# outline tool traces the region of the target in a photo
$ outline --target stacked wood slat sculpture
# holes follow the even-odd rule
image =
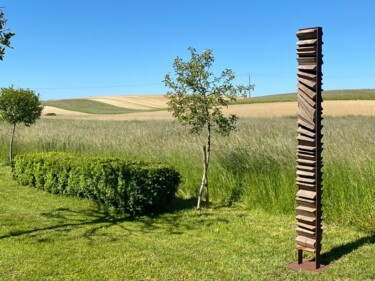
[[[321,69],[322,61],[322,29],[319,27],[313,28],[301,29],[296,33],[299,40],[297,44],[298,64],[298,119],[297,140],[298,144],[297,149],[297,183],[298,190],[296,199],[297,203],[296,213],[297,223],[297,236],[296,241],[298,253],[298,263],[300,266],[303,262],[303,251],[313,252],[315,255],[314,265],[316,270],[320,268],[320,258],[322,231],[322,213],[321,209],[322,185],[322,159],[321,155],[322,149],[321,135],[322,107],[321,83],[322,77]]]

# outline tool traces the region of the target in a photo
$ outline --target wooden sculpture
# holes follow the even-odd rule
[[[315,267],[315,269],[311,268],[311,270],[318,270],[321,266],[320,257],[322,233],[322,213],[321,209],[322,187],[322,159],[321,155],[322,149],[321,135],[322,107],[321,82],[322,78],[321,65],[323,64],[322,59],[322,30],[319,26],[314,28],[300,29],[297,33],[298,40],[297,44],[298,64],[298,120],[297,139],[298,143],[297,148],[297,179],[296,183],[298,188],[296,200],[297,235],[296,242],[298,253],[298,261],[296,266],[301,269],[309,270],[308,267]],[[315,261],[303,261],[303,251],[311,252],[315,254]]]

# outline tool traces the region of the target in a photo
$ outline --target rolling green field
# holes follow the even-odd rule
[[[96,101],[85,99],[66,99],[62,100],[58,100],[42,101],[42,105],[49,106],[57,107],[62,109],[81,112],[85,113],[96,114],[120,114],[138,112],[155,111],[154,109],[150,110],[140,110],[120,107]]]
[[[331,90],[323,91],[323,100],[375,100],[375,89],[356,89],[352,90]],[[280,102],[288,102],[297,101],[297,93],[289,93],[287,94],[280,94],[267,96],[255,97],[237,100],[234,104],[249,104],[257,103]]]
[[[62,100],[54,100],[42,101],[42,105],[57,107],[63,109],[93,114],[120,114],[138,112],[147,112],[165,110],[165,108],[144,110],[138,109],[133,109],[116,106],[97,101],[86,99],[66,99]],[[357,90],[331,90],[323,92],[323,100],[375,100],[375,89],[363,89]],[[297,97],[296,93],[291,93],[287,94],[282,94],[248,98],[244,99],[240,99],[232,104],[249,104],[258,103],[281,102],[286,102],[297,101]]]

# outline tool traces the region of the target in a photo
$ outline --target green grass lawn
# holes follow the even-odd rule
[[[323,91],[323,100],[375,100],[375,89],[356,89],[352,90],[331,90]],[[265,96],[255,97],[237,100],[234,104],[247,104],[257,103],[280,102],[286,102],[297,101],[297,93],[289,93],[287,94],[281,94]]]
[[[155,109],[149,110],[139,110],[120,107],[96,101],[85,99],[66,99],[62,100],[58,100],[42,101],[42,105],[49,106],[57,107],[63,109],[93,114],[122,114],[136,112],[142,112],[155,111]]]
[[[346,227],[335,225],[324,225],[323,246],[323,261],[332,265],[328,270],[320,274],[297,272],[286,269],[287,264],[296,260],[295,239],[295,219],[289,215],[274,215],[258,210],[249,211],[238,207],[229,208],[217,205],[210,209],[196,212],[193,208],[195,200],[176,200],[169,213],[154,217],[141,217],[136,219],[107,212],[89,201],[63,197],[42,192],[32,188],[18,186],[11,178],[9,167],[0,167],[0,280],[375,280],[375,268],[373,260],[375,256],[375,236]]]

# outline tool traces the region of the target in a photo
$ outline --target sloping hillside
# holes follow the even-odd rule
[[[167,119],[171,118],[171,114],[167,110],[167,99],[162,95],[140,95],[138,96],[106,96],[75,99],[44,101],[45,108],[43,114],[54,113],[58,116],[48,117],[51,118],[78,118],[91,119],[112,120],[139,119],[137,120],[152,119]],[[292,94],[286,94],[240,99],[236,102],[223,109],[224,113],[229,114],[236,114],[240,117],[246,117],[267,116],[271,117],[286,116],[294,116],[296,113],[297,102],[296,93]],[[375,90],[338,90],[334,91],[324,91],[323,95],[324,103],[323,102],[324,113],[326,116],[359,115],[375,115]]]

